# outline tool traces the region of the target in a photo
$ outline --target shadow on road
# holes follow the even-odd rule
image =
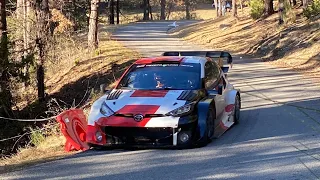
[[[276,176],[277,179],[300,178],[300,174],[310,174],[309,170],[302,165],[293,167],[291,164],[296,164],[298,158],[304,163],[311,163],[316,164],[311,167],[310,171],[319,175],[320,159],[315,157],[320,153],[320,145],[319,141],[320,135],[319,117],[320,112],[316,111],[318,119],[313,119],[303,113],[304,109],[300,112],[296,112],[291,109],[305,103],[318,105],[320,98],[303,101],[294,101],[281,105],[269,102],[269,104],[262,107],[249,106],[245,105],[241,113],[241,122],[229,130],[221,137],[215,140],[206,147],[184,150],[173,150],[149,149],[132,151],[119,149],[115,150],[96,151],[91,150],[68,157],[61,160],[38,165],[28,170],[23,172],[24,179],[35,179],[58,178],[67,179],[75,176],[80,178],[89,179],[153,179],[174,178],[201,179],[212,178],[245,179],[256,179]],[[277,163],[277,166],[265,168],[264,165],[273,163]],[[150,174],[150,178],[145,176]],[[314,178],[311,174],[309,177]],[[282,118],[278,118],[280,114]]]

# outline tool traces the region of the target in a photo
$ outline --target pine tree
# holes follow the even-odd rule
[[[165,14],[166,4],[166,0],[161,0],[161,4],[160,2],[161,6],[161,10],[160,17],[161,20],[165,20]]]
[[[0,41],[1,39],[0,46],[0,116],[10,116],[11,112],[11,108],[12,102],[11,103],[12,98],[11,93],[9,87],[10,87],[9,80],[10,78],[9,73],[10,65],[8,57],[8,45],[7,30],[6,11],[5,6],[6,8],[6,1],[4,0],[0,0]]]
[[[237,17],[237,4],[236,6],[237,1],[236,0],[232,0],[232,13],[233,17]]]
[[[37,23],[36,22],[37,30],[36,45],[38,53],[38,55],[36,63],[37,69],[37,79],[38,99],[39,101],[43,101],[45,97],[45,93],[44,74],[44,66],[46,55],[46,46],[48,42],[49,32],[49,22],[50,16],[48,0],[36,0],[36,6],[35,10]]]
[[[98,46],[98,6],[99,0],[91,0],[91,10],[89,22],[88,42],[88,47],[91,49],[96,49]],[[113,3],[112,4],[113,6]]]

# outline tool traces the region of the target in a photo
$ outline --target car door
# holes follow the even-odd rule
[[[217,113],[216,116],[217,117],[216,122],[217,126],[219,125],[223,115],[226,104],[225,99],[225,95],[227,91],[226,86],[226,82],[222,74],[221,73],[219,80],[218,79],[218,84],[216,85],[216,89],[217,91],[220,85],[222,88],[222,95],[218,94],[217,94],[215,98],[216,108]]]
[[[217,64],[212,62],[213,61],[208,61],[205,65],[205,85],[207,90],[218,90],[218,88],[219,84],[223,86],[223,82],[223,79],[221,79],[221,73],[220,69]],[[215,98],[216,116],[217,117],[214,123],[216,128],[219,125],[224,108],[225,100],[224,96],[217,94]],[[223,87],[223,92],[225,88]]]

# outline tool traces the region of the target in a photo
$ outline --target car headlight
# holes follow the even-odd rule
[[[114,114],[114,111],[104,102],[103,102],[100,109],[101,114],[106,115],[104,116],[108,117]]]
[[[176,109],[171,111],[165,115],[177,117],[185,115],[193,111],[194,107],[196,103],[194,102],[195,103],[190,103]]]

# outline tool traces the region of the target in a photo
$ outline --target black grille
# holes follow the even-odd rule
[[[105,127],[105,131],[107,138],[107,143],[116,144],[135,144],[139,145],[156,144],[163,144],[172,145],[173,141],[173,128],[150,128],[142,127],[144,128],[138,127]]]
[[[114,116],[123,117],[133,118],[135,114],[129,113],[123,114],[115,113]],[[163,117],[166,115],[160,114],[145,114],[144,117],[145,118],[159,117]]]
[[[107,100],[113,100],[118,99],[122,92],[122,90],[116,90],[116,91],[111,93],[107,96]]]

